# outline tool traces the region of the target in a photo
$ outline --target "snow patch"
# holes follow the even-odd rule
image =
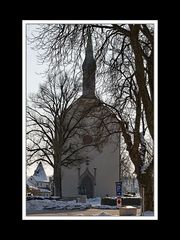
[[[88,203],[77,203],[75,200],[71,201],[64,201],[50,200],[46,199],[42,200],[37,200],[37,199],[35,200],[30,200],[26,202],[26,206],[27,212],[39,211],[44,210],[69,210],[78,209],[83,210],[91,207],[92,206]]]
[[[91,198],[87,199],[87,203],[91,204],[92,207],[99,206],[101,206],[101,198],[99,197],[95,198]]]
[[[103,205],[99,205],[101,206],[92,206],[92,208],[101,209],[117,209],[117,206]]]
[[[152,211],[145,211],[144,214],[144,216],[154,216],[154,212]]]

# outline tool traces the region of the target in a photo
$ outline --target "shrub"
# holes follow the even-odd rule
[[[116,198],[106,197],[105,197],[101,199],[101,205],[105,205],[116,206]]]

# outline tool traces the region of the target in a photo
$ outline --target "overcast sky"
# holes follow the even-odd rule
[[[37,56],[37,52],[31,48],[31,47],[28,43],[26,46],[26,86],[27,94],[26,98],[30,93],[37,93],[37,92],[39,88],[39,84],[44,82],[45,80],[45,79],[42,75],[38,75],[44,71],[46,67],[45,65],[41,65],[38,63]],[[27,168],[27,175],[29,176],[33,174],[35,169],[37,166],[36,162],[33,166]],[[44,165],[45,170],[47,175],[52,175],[53,172],[52,167],[48,166],[49,165]],[[35,27],[35,25],[29,24],[27,24],[26,27],[27,34],[29,35]]]
[[[37,92],[39,88],[39,84],[43,82],[46,79],[41,75],[40,75],[45,69],[46,66],[38,63],[37,55],[37,51],[36,51],[32,49],[32,45],[27,44],[26,55],[27,62],[26,66],[27,72],[27,95],[30,93],[35,93]],[[28,36],[30,36],[31,32],[35,29],[35,25],[29,24],[28,23],[26,27]]]

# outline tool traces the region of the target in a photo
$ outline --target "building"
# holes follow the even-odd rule
[[[28,191],[33,193],[33,195],[43,196],[46,197],[50,197],[51,193],[50,188],[50,184],[49,179],[46,174],[43,165],[40,161],[33,175],[28,178],[26,183],[27,189]]]
[[[81,195],[85,195],[89,198],[95,197],[112,196],[116,196],[116,182],[120,181],[119,150],[119,141],[120,133],[119,135],[120,127],[119,122],[114,113],[97,98],[95,94],[95,85],[96,63],[93,54],[93,49],[91,36],[89,32],[85,57],[83,65],[83,91],[82,95],[71,107],[68,114],[70,118],[74,114],[79,114],[80,110],[82,112],[88,111],[86,117],[82,120],[84,128],[79,130],[79,136],[70,139],[70,143],[73,144],[80,142],[85,145],[81,152],[81,157],[84,159],[79,164],[69,167],[63,167],[62,172],[62,196],[65,197],[75,196],[79,194]]]

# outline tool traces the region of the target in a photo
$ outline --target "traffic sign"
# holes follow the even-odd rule
[[[121,197],[117,197],[116,201],[117,205],[118,208],[119,206],[119,209],[122,205],[122,201]]]
[[[118,196],[122,196],[122,182],[116,182],[116,195]]]

